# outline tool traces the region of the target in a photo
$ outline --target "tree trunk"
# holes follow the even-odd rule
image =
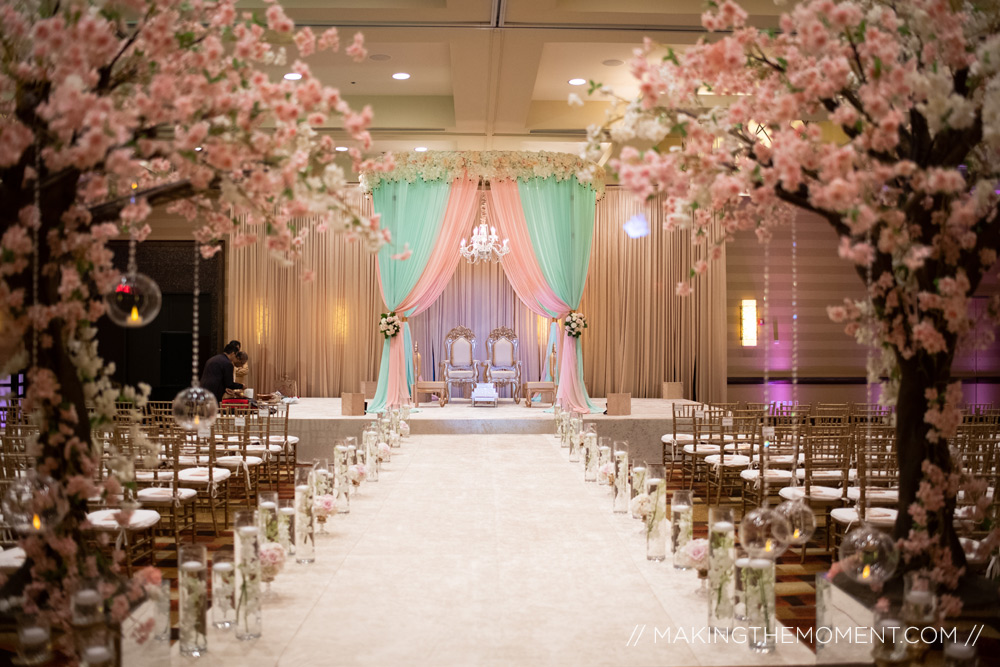
[[[952,472],[953,466],[947,441],[942,437],[936,444],[929,441],[927,432],[932,428],[924,419],[929,404],[924,392],[928,389],[935,389],[942,396],[950,380],[951,354],[928,355],[921,353],[909,359],[897,358],[901,375],[896,411],[896,434],[899,471],[899,513],[894,530],[894,537],[898,539],[907,537],[913,524],[908,508],[917,500],[916,493],[923,478],[922,465],[926,459],[947,473]],[[940,535],[941,545],[950,547],[954,564],[958,567],[965,566],[965,556],[954,527],[955,498],[946,499],[942,521],[933,513],[929,513],[928,532],[930,536]],[[910,567],[919,567],[924,564],[911,560]]]

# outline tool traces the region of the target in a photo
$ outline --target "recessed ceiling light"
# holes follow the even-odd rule
[[[613,67],[622,65],[623,61],[619,59],[609,59],[602,61],[602,64],[609,67]]]
[[[410,78],[410,74],[405,72],[397,72],[392,75],[392,78],[398,80],[405,80]]]
[[[575,78],[568,80],[569,85],[578,86],[586,84],[586,80],[582,78]]]
[[[345,152],[349,150],[348,147],[344,146],[337,146],[336,145],[335,150],[339,152]]]
[[[391,55],[378,53],[377,54],[373,54],[369,56],[369,60],[378,62],[387,61],[391,59]]]
[[[285,74],[283,78],[290,81],[294,81],[302,79],[302,74],[295,72],[290,72]]]
[[[203,147],[201,146],[196,146],[194,150],[199,152],[203,150]]]
[[[419,146],[414,149],[417,152],[424,152],[428,150],[427,147],[421,146]]]

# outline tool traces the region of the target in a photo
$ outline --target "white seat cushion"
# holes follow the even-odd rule
[[[246,446],[246,451],[256,454],[259,454],[265,451],[265,446],[257,443]],[[266,451],[274,453],[280,452],[284,449],[281,444],[272,443],[267,446]],[[239,451],[240,447],[239,445],[229,445],[227,448],[228,451]]]
[[[680,433],[675,435],[668,433],[661,436],[661,442],[668,444],[690,443],[694,441],[694,434]]]
[[[797,457],[792,454],[776,455],[768,456],[768,461],[769,465],[788,466],[793,464],[797,460],[798,463],[804,463],[805,459],[805,455],[800,453]]]
[[[289,444],[297,444],[299,441],[299,436],[289,435],[287,437],[279,435],[271,435],[269,439],[272,442],[281,443],[286,442]]]
[[[159,470],[155,471],[151,470],[137,470],[135,473],[135,477],[137,481],[169,481],[173,479],[174,472],[171,470]]]
[[[751,450],[756,451],[758,447],[755,445],[751,446],[750,442],[740,441],[732,443],[728,443],[724,445],[723,450],[727,452],[732,452],[736,451],[741,452],[747,452]]]
[[[228,456],[217,457],[216,462],[217,464],[226,468],[236,468],[245,462],[249,466],[258,466],[262,464],[262,458],[255,456],[248,456],[244,457],[240,455],[234,455]]]
[[[696,445],[690,444],[684,446],[683,451],[688,454],[694,454],[704,456],[720,453],[721,449],[718,445],[700,443]]]
[[[19,570],[26,560],[26,552],[20,547],[16,547],[5,550],[0,553],[0,572],[6,574],[10,574]]]
[[[87,519],[94,528],[100,530],[117,530],[121,527],[116,518],[120,510],[116,509],[106,509],[93,512],[87,514]],[[160,514],[153,510],[136,509],[132,513],[127,528],[131,530],[144,530],[156,525],[160,520]]]
[[[866,502],[876,504],[884,504],[895,505],[898,501],[899,496],[898,489],[880,488],[868,488],[866,491]],[[847,489],[847,498],[856,502],[860,497],[860,487],[852,486]]]
[[[748,466],[751,460],[749,456],[734,454],[727,454],[723,457],[718,454],[706,456],[705,462],[711,465],[732,468],[744,468]]]
[[[812,503],[818,503],[827,504],[839,502],[842,497],[842,491],[836,488],[821,486],[810,486],[809,495],[806,497],[805,486],[783,487],[779,492],[780,497],[789,500],[794,500],[805,499]]]
[[[447,370],[445,375],[449,378],[459,379],[472,378],[476,376],[473,370]]]
[[[205,467],[182,469],[178,475],[178,480],[188,484],[207,484],[209,480],[209,469]],[[225,481],[232,475],[231,471],[225,468],[214,468],[211,470],[213,481],[217,483]]]
[[[767,475],[769,482],[777,481],[787,483],[791,482],[791,471],[787,470],[768,468]],[[751,469],[745,470],[740,473],[741,478],[750,481],[757,481],[760,477],[760,469]]]
[[[173,502],[174,497],[173,490],[169,488],[159,487],[151,487],[140,489],[137,493],[137,498],[147,504],[160,504]],[[177,488],[177,498],[182,502],[192,499],[197,495],[196,489],[182,488]]]
[[[843,480],[843,470],[828,470],[813,470],[811,479],[828,481],[835,480]],[[796,472],[796,478],[800,480],[805,480],[805,469],[798,469]],[[848,479],[852,481],[856,478],[856,469],[848,469]]]
[[[208,455],[180,455],[178,459],[179,464],[183,466],[193,466],[208,463],[210,459]]]
[[[886,530],[890,529],[894,526],[898,513],[896,509],[888,508],[868,508],[866,514],[866,521],[876,527],[882,529]],[[858,522],[858,513],[856,508],[834,508],[830,514],[831,518],[838,523],[846,525]]]
[[[512,370],[501,370],[491,369],[490,374],[492,378],[501,379],[514,379],[516,376],[516,372]]]

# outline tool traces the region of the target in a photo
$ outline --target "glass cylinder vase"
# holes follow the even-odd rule
[[[315,562],[315,546],[313,505],[314,501],[313,488],[311,481],[311,470],[307,467],[300,467],[295,470],[295,494],[294,539],[296,562],[302,564],[308,564]]]
[[[334,483],[334,487],[333,491],[336,498],[336,507],[338,513],[346,514],[350,512],[350,503],[349,488],[351,484],[348,478],[348,448],[342,444],[335,447]]]
[[[378,482],[379,469],[377,448],[378,438],[378,434],[377,429],[370,427],[364,431],[362,439],[362,448],[364,452],[364,462],[367,469],[368,477],[368,481],[374,482]]]
[[[598,440],[596,432],[588,431],[584,437],[584,444],[582,452],[584,460],[584,482],[597,482],[598,465],[599,453],[597,444]]]
[[[671,503],[672,547],[674,569],[688,570],[687,559],[682,556],[682,549],[693,537],[693,493],[688,490],[678,490],[673,493]]]
[[[775,562],[769,559],[750,559],[742,570],[748,646],[755,652],[766,653],[772,652],[776,647],[775,604]]]
[[[274,491],[265,491],[258,494],[258,514],[260,522],[260,534],[262,542],[279,542],[278,511],[278,493]]]
[[[294,529],[295,519],[295,503],[294,499],[283,499],[278,501],[278,541],[289,555],[295,555]]]
[[[262,635],[261,594],[261,579],[259,553],[259,521],[256,510],[239,510],[235,512],[234,527],[234,541],[236,568],[235,594],[236,598],[236,615],[235,630],[236,638],[240,640],[249,640],[258,638]]]
[[[613,512],[620,514],[628,513],[631,500],[631,485],[629,465],[628,444],[624,441],[615,441],[613,451],[614,473],[613,496]]]
[[[733,624],[734,612],[735,581],[734,577],[735,565],[735,528],[733,508],[712,507],[709,512],[709,594],[708,627],[729,632]]]
[[[212,617],[213,625],[218,629],[230,629],[234,624],[236,619],[235,606],[235,568],[233,552],[220,552],[213,553],[212,566]]]
[[[633,501],[637,496],[646,494],[647,467],[644,465],[634,465],[631,474],[631,493]],[[639,512],[637,512],[638,508],[634,502],[630,504],[633,519],[642,519],[645,517]]]
[[[647,560],[662,561],[666,559],[666,538],[667,516],[665,467],[661,465],[649,465],[646,480],[646,493],[650,496],[651,505],[646,522]]]
[[[580,451],[582,443],[582,433],[578,432],[570,433],[569,442],[569,449],[568,458],[569,462],[579,462],[581,458]]]
[[[193,544],[180,546],[178,563],[179,615],[179,647],[181,655],[196,657],[203,655],[207,649],[207,578],[206,549],[204,545]]]

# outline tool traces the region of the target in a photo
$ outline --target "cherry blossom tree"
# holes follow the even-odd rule
[[[223,238],[236,245],[265,241],[282,262],[298,259],[308,230],[293,221],[306,216],[322,219],[316,229],[337,229],[375,249],[390,240],[376,219],[364,219],[346,203],[346,175],[335,162],[334,138],[318,129],[339,122],[359,145],[349,152],[356,169],[368,166],[361,151],[370,147],[371,108],[353,111],[336,89],[322,84],[301,59],[286,65],[288,49],[305,58],[318,51],[339,49],[336,28],[316,36],[308,27],[298,30],[277,3],[260,14],[237,11],[235,0],[24,0],[0,5],[0,221],[0,377],[28,367],[25,408],[39,428],[33,447],[41,484],[34,505],[57,519],[22,541],[28,555],[24,608],[48,614],[57,629],[70,633],[70,597],[83,580],[118,572],[118,564],[82,548],[87,498],[119,494],[123,481],[111,475],[101,489],[96,488],[91,429],[113,418],[116,399],[142,406],[149,388],[113,388],[109,368],[98,358],[94,323],[105,311],[103,296],[118,279],[106,241],[125,232],[140,242],[151,230],[146,220],[154,207],[163,206],[190,219],[203,256],[215,254]],[[104,588],[114,620],[121,620],[140,591],[137,585]],[[345,51],[358,62],[366,57],[359,33]],[[301,74],[298,81],[271,80],[276,67]],[[60,647],[72,654],[71,638]]]
[[[900,471],[900,513],[895,529],[909,567],[932,567],[941,582],[954,586],[966,561],[953,527],[956,493],[963,482],[946,446],[960,423],[961,386],[950,374],[955,351],[962,344],[987,344],[993,340],[969,340],[976,327],[969,300],[997,258],[1000,155],[1000,15],[996,3],[918,0],[912,2],[811,0],[799,4],[780,18],[780,30],[764,31],[747,26],[747,13],[734,2],[710,3],[702,23],[713,35],[681,54],[647,40],[630,63],[642,91],[637,99],[623,101],[603,126],[590,128],[589,157],[598,155],[600,141],[659,143],[669,134],[683,138],[683,147],[640,151],[626,145],[612,165],[624,186],[641,197],[664,196],[667,228],[689,228],[702,254],[691,273],[703,273],[738,229],[754,229],[763,241],[797,209],[819,215],[839,234],[838,255],[854,263],[871,299],[829,308],[829,314],[852,334],[875,341],[887,352],[897,408],[896,425]],[[843,135],[834,140],[825,135],[818,118],[828,119]],[[733,99],[730,105],[708,106],[706,92]],[[994,294],[988,315],[996,323],[999,302]],[[689,294],[691,286],[684,282],[676,291]],[[718,223],[725,234],[708,233]],[[977,511],[989,503],[980,496]]]

